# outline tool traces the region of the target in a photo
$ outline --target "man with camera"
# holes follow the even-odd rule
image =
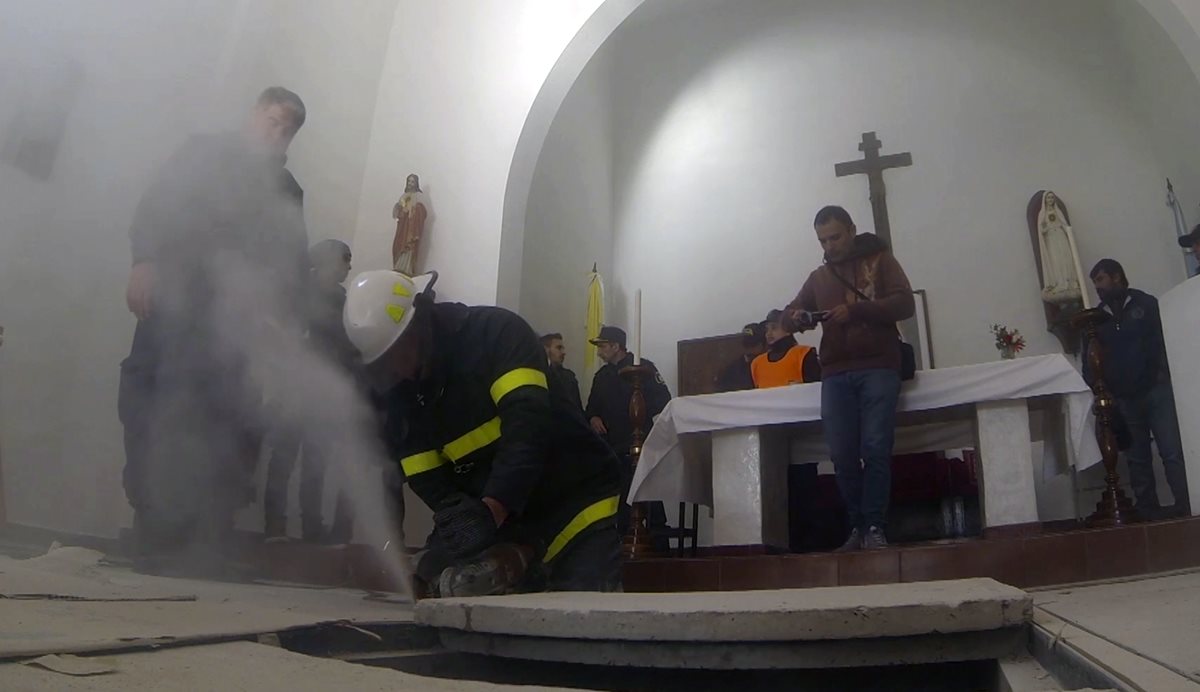
[[[839,552],[886,547],[886,519],[890,495],[890,469],[901,380],[902,355],[897,322],[914,316],[915,305],[909,280],[884,241],[873,234],[859,234],[849,214],[842,207],[828,206],[817,214],[814,226],[824,252],[824,264],[812,272],[795,299],[787,306],[784,328],[803,332],[824,324],[819,353],[822,369],[822,415],[824,431],[847,512],[850,534]]]

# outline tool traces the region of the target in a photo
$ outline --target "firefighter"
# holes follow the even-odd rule
[[[348,292],[344,318],[348,335],[360,353],[388,417],[384,432],[409,486],[434,512],[434,530],[417,562],[417,576],[437,596],[487,595],[522,590],[614,591],[620,589],[620,541],[615,522],[619,491],[617,459],[571,403],[557,378],[548,377],[546,355],[531,327],[520,316],[500,308],[434,302],[435,273],[413,277],[390,271],[370,271],[356,277]]]

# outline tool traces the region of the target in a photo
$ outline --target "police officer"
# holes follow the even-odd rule
[[[192,136],[158,174],[136,209],[130,232],[133,265],[125,298],[138,320],[130,353],[122,365],[117,409],[125,430],[125,490],[132,508],[139,551],[138,568],[152,573],[214,568],[211,550],[196,556],[194,547],[217,547],[232,529],[232,512],[248,501],[257,437],[253,423],[263,396],[247,375],[266,333],[283,334],[290,323],[299,331],[308,276],[307,240],[302,211],[302,189],[284,166],[287,148],[305,120],[305,106],[297,95],[278,86],[263,91],[242,132]]]
[[[633,389],[632,382],[619,374],[622,369],[634,364],[634,356],[626,350],[626,332],[614,326],[604,326],[597,337],[589,342],[597,347],[597,355],[606,364],[595,374],[586,410],[592,429],[604,438],[621,460],[622,480],[621,513],[618,519],[618,526],[623,535],[628,530],[629,506],[626,501],[633,477],[633,470],[630,451],[633,443],[633,433],[629,410]],[[671,398],[668,388],[652,362],[642,357],[641,364],[651,369],[654,375],[642,384],[648,418],[643,435],[648,434],[650,421],[661,413]],[[661,502],[648,503],[650,512],[650,528],[654,530],[666,525],[665,511]]]
[[[349,287],[344,319],[349,337],[360,352],[389,419],[384,429],[408,432],[387,435],[410,488],[434,511],[434,531],[417,565],[417,575],[443,596],[487,595],[537,585],[550,590],[612,591],[620,589],[620,539],[615,526],[619,489],[617,460],[568,400],[557,378],[548,377],[546,355],[531,327],[516,314],[500,308],[434,302],[431,288],[437,275],[407,276],[389,270],[361,273]]]
[[[751,362],[760,355],[766,352],[767,348],[765,322],[746,324],[743,329],[741,338],[742,354],[734,361],[730,363],[722,370],[717,379],[717,392],[723,392],[749,390],[754,389],[755,385],[751,369]]]

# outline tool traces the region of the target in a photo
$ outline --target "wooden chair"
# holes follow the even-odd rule
[[[672,554],[676,557],[696,557],[698,553],[698,531],[699,505],[691,504],[691,526],[686,525],[688,502],[679,502],[678,527],[667,526],[653,529],[651,533],[654,538],[665,541],[669,548],[671,540],[676,540],[676,545]],[[686,545],[690,538],[690,548]]]

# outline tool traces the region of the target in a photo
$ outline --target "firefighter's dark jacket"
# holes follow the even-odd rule
[[[600,522],[611,521],[616,512],[619,492],[618,461],[602,440],[591,431],[582,414],[569,400],[557,377],[549,377],[545,353],[531,327],[518,315],[500,308],[444,303],[424,307],[432,312],[434,358],[431,372],[416,388],[398,388],[387,396],[388,417],[403,416],[406,422],[388,421],[387,430],[407,430],[404,440],[392,449],[412,490],[434,510],[456,492],[499,500],[545,550],[544,561],[553,560],[578,533]]]

